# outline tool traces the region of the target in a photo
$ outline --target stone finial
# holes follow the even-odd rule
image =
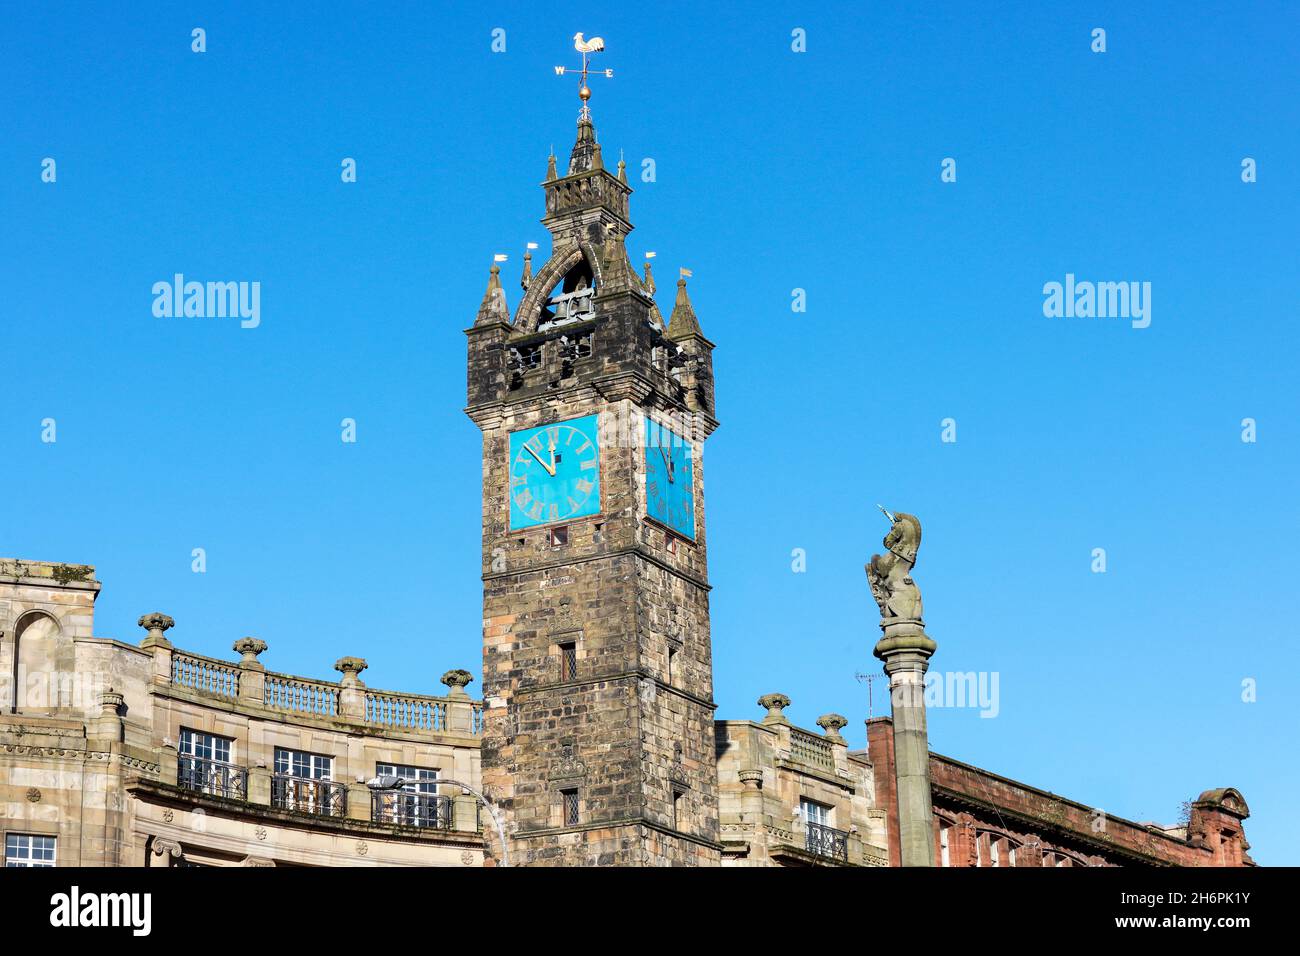
[[[532,252],[529,250],[524,253],[524,267],[520,282],[522,289],[526,292],[530,287],[532,280]]]
[[[643,284],[648,294],[652,297],[656,292],[656,286],[653,276],[651,259],[647,258],[644,263],[644,280]]]
[[[475,326],[489,325],[495,322],[503,322],[508,324],[510,319],[508,306],[505,294],[499,279],[500,267],[494,262],[490,269],[490,276],[487,288],[475,321]]]
[[[672,339],[677,340],[702,334],[701,327],[695,314],[687,292],[687,280],[683,277],[678,279],[676,300],[670,316],[667,336]]]
[[[358,675],[368,667],[368,662],[364,659],[357,657],[345,656],[335,662],[334,668],[343,674],[341,683],[346,686],[353,686],[360,683]]]
[[[546,177],[546,181],[549,182],[557,179],[556,157],[552,151],[548,158],[548,165]]]
[[[842,744],[847,743],[839,732],[848,725],[848,720],[844,716],[833,713],[828,713],[818,718],[816,724],[824,729],[826,738],[832,742]]]
[[[448,686],[451,696],[468,696],[465,687],[474,680],[473,674],[463,669],[452,669],[444,673],[440,679],[441,683]]]
[[[239,666],[263,669],[263,667],[257,659],[260,654],[267,650],[267,642],[255,637],[247,636],[235,641],[232,646],[232,650],[243,655]]]
[[[782,711],[791,704],[791,700],[785,695],[777,693],[770,693],[759,698],[757,702],[759,706],[766,708],[768,712],[763,719],[764,724],[778,723],[783,724],[789,724],[788,720],[784,715]]]
[[[175,625],[174,619],[167,615],[159,612],[154,612],[140,616],[138,622],[139,626],[148,630],[148,634],[145,640],[141,642],[142,647],[162,646],[171,647],[170,641],[166,638],[164,632]]]
[[[619,181],[625,184],[628,183],[626,171],[626,163],[621,156],[618,165],[618,177]]]
[[[758,790],[762,789],[763,779],[763,770],[756,768],[740,770],[738,774],[740,780],[747,789],[754,790]]]

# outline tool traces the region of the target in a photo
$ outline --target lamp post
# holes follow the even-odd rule
[[[501,846],[501,866],[509,867],[509,851],[503,824],[497,809],[482,793],[465,783],[449,778],[438,778],[435,783],[456,786],[476,797],[487,809],[494,823]],[[365,785],[373,792],[398,792],[406,785],[432,781],[419,781],[405,778],[395,775],[382,775],[368,780]]]

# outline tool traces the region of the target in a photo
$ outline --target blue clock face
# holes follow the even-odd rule
[[[670,430],[647,418],[645,455],[646,469],[647,515],[688,539],[695,540],[695,527],[693,484],[693,449],[690,443]]]
[[[510,525],[513,530],[593,515],[600,513],[599,460],[597,415],[518,431],[510,434]]]

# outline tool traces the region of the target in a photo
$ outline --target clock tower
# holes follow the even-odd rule
[[[681,279],[668,322],[657,307],[650,265],[638,276],[626,252],[630,192],[623,161],[608,172],[589,112],[585,73],[576,141],[564,170],[551,155],[543,187],[551,257],[533,273],[530,253],[525,256],[522,299],[511,316],[496,264],[468,339],[468,416],[483,430],[483,691],[482,778],[487,797],[503,812],[512,865],[718,865],[720,852],[705,527],[703,453],[705,440],[715,427],[711,353]]]

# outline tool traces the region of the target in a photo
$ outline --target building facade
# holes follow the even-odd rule
[[[93,636],[94,602],[101,588],[91,567],[5,560],[0,561],[0,811],[7,865],[130,866],[480,865],[484,853],[478,802],[456,787],[440,785],[438,779],[478,780],[480,706],[464,689],[471,675],[458,669],[443,676],[450,693],[434,696],[372,690],[359,679],[366,661],[346,656],[335,664],[343,677],[336,683],[269,672],[258,660],[267,644],[253,637],[234,642],[240,661],[220,661],[175,648],[167,636],[173,620],[156,612],[140,618],[147,633],[139,646]],[[373,790],[365,783],[381,774],[407,779],[400,789]]]
[[[639,276],[624,246],[632,227],[625,164],[606,170],[585,95],[574,145],[562,174],[553,155],[542,185],[552,252],[535,274],[526,255],[519,305],[511,312],[496,264],[468,335],[467,414],[482,432],[483,701],[469,697],[470,672],[447,670],[443,696],[366,688],[362,658],[341,658],[337,683],[267,671],[257,637],[233,642],[239,660],[219,660],[177,649],[166,614],[146,613],[139,645],[94,636],[94,605],[101,586],[90,566],[0,559],[0,819],[8,866],[502,865],[585,866],[939,866],[1251,865],[1243,830],[1246,802],[1233,788],[1205,791],[1176,828],[1133,823],[930,752],[921,687],[935,644],[924,632],[918,591],[910,575],[920,543],[920,521],[900,512],[867,574],[883,618],[877,652],[890,678],[893,717],[867,721],[868,750],[849,752],[838,713],[817,718],[821,733],[791,724],[784,694],[763,695],[760,720],[717,720],[714,713],[703,451],[716,426],[712,353],[681,277],[668,320],[659,311],[649,259]]]

